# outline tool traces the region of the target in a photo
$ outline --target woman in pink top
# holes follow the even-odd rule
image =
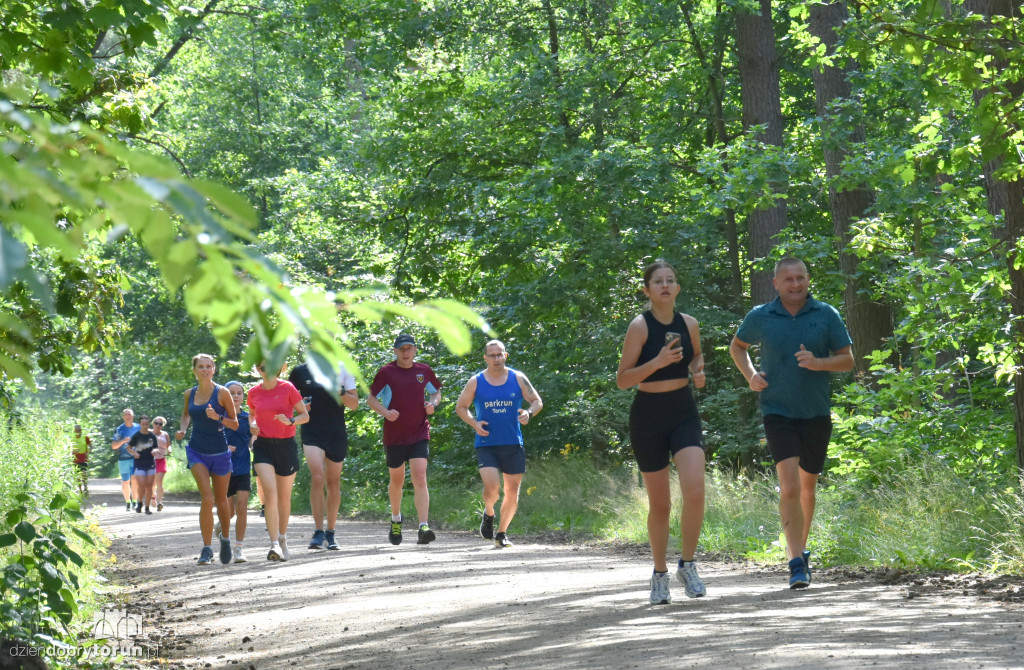
[[[251,434],[256,438],[253,447],[253,466],[256,472],[265,504],[265,521],[271,544],[267,557],[270,561],[286,561],[290,556],[285,540],[290,515],[292,486],[299,467],[298,453],[295,441],[295,426],[307,423],[309,418],[300,394],[290,382],[279,379],[284,367],[277,371],[269,370],[264,360],[257,368],[262,382],[248,390]]]

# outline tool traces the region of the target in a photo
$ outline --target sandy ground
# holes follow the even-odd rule
[[[109,551],[117,557],[108,577],[126,588],[126,608],[144,615],[144,644],[159,646],[159,661],[136,662],[136,667],[256,669],[285,668],[529,668],[539,670],[578,668],[896,668],[1024,668],[1024,587],[1020,581],[841,570],[816,571],[814,584],[805,591],[789,591],[784,567],[765,569],[747,563],[704,561],[699,565],[709,595],[689,600],[674,578],[672,605],[648,605],[650,559],[638,548],[594,547],[539,542],[511,535],[517,546],[502,551],[468,532],[439,532],[435,543],[419,547],[410,521],[401,546],[389,545],[384,523],[341,521],[338,534],[341,551],[310,551],[305,548],[313,528],[310,517],[294,517],[288,534],[293,558],[285,564],[266,561],[267,537],[263,520],[251,513],[245,564],[199,566],[198,504],[179,499],[152,516],[125,511],[117,481],[99,479],[91,486],[99,522],[113,540]]]

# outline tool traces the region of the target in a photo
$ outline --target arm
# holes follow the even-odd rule
[[[517,372],[517,378],[524,400],[528,402],[529,406],[525,409],[518,409],[518,419],[521,424],[526,425],[538,413],[543,409],[543,401],[527,377],[523,374]]]
[[[221,417],[214,412],[214,417],[209,417],[220,421],[224,426],[233,430],[238,430],[239,426],[233,400],[229,392],[226,387],[220,387],[218,394],[218,401],[224,409],[226,413]],[[207,413],[210,414],[213,408],[208,405]]]
[[[185,436],[187,428],[190,422],[190,417],[188,413],[189,395],[189,391],[185,391],[184,396],[184,405],[182,414],[180,420],[179,428],[175,434],[175,439],[179,440],[183,440]]]
[[[130,441],[130,436],[122,439],[116,439],[112,441],[111,446],[113,450],[116,450]]]
[[[293,405],[293,416],[289,418],[282,414],[277,415],[277,420],[288,425],[300,425],[308,423],[309,419],[309,415],[304,402],[301,399]]]
[[[367,404],[369,408],[389,421],[394,421],[398,419],[399,414],[396,410],[385,408],[383,405],[375,395],[372,394],[367,397]]]
[[[700,343],[700,338],[699,325],[697,321],[688,315],[684,315],[684,321],[686,322],[694,354],[691,362],[689,368],[695,388],[700,389],[705,386],[706,380],[704,369],[704,357]]]
[[[358,394],[356,389],[352,389],[343,391],[340,396],[341,403],[350,411],[354,411],[358,409]]]
[[[730,354],[733,359],[735,364],[748,383],[752,390],[759,392],[768,387],[768,384],[763,374],[756,370],[749,355],[749,350],[750,344],[746,343],[734,336],[729,347]]]
[[[833,352],[827,357],[817,358],[801,344],[800,351],[794,353],[800,367],[815,371],[838,372],[846,372],[853,368],[854,362],[852,354],[852,348],[848,346]]]
[[[673,363],[679,362],[682,358],[682,347],[671,348],[664,346],[656,357],[640,366],[636,365],[647,338],[647,327],[642,316],[638,316],[630,324],[624,341],[622,354],[616,376],[616,382],[619,388],[625,390],[642,382],[655,371]]]
[[[477,384],[476,375],[472,376],[459,396],[456,403],[456,413],[462,420],[473,428],[477,435],[487,437],[489,434],[485,427],[488,422],[484,421],[477,421],[470,411],[470,407],[475,399],[475,392]]]
[[[428,395],[429,400],[424,402],[424,408],[428,416],[433,414],[441,401],[441,395],[440,390],[436,390]]]

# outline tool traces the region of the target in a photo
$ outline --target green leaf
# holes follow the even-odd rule
[[[27,521],[20,521],[13,529],[18,538],[27,543],[32,541],[37,535],[35,527]]]
[[[5,548],[16,544],[17,540],[17,536],[12,533],[7,533],[0,535],[0,548]]]

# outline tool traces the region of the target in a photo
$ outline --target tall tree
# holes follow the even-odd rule
[[[965,6],[968,11],[983,16],[986,20],[975,24],[978,36],[992,62],[984,63],[987,73],[1010,73],[1010,77],[994,76],[989,86],[976,89],[974,96],[978,117],[989,120],[987,132],[983,137],[983,170],[990,214],[1003,224],[998,234],[1005,244],[1005,259],[1010,285],[1008,296],[1012,326],[1011,347],[1013,362],[1013,405],[1018,469],[1024,474],[1024,254],[1024,167],[1020,155],[1020,135],[1024,129],[1018,107],[1024,93],[1024,80],[1019,69],[1021,51],[1020,34],[1014,27],[1020,24],[1022,3],[1018,0],[967,0]],[[996,16],[1004,20],[1001,30],[994,30],[993,21]]]
[[[783,119],[781,106],[779,65],[772,12],[771,0],[758,0],[758,8],[752,8],[745,4],[738,4],[736,12],[736,46],[741,83],[742,121],[745,130],[758,129],[753,136],[753,140],[781,151],[783,144]],[[769,178],[770,188],[770,200],[761,204],[749,214],[747,220],[749,235],[749,260],[755,264],[767,257],[777,242],[776,235],[787,226],[786,204],[782,197],[787,187],[785,175],[775,174]],[[750,276],[752,301],[755,305],[770,301],[774,296],[770,271],[753,269]]]
[[[847,106],[852,100],[849,78],[852,70],[844,56],[837,55],[838,31],[848,18],[848,11],[844,0],[834,2],[811,4],[809,11],[809,31],[825,48],[824,57],[812,71],[818,115],[821,120],[821,141],[829,183],[828,188],[833,227],[838,246],[840,267],[846,285],[843,296],[847,324],[854,342],[855,371],[859,375],[867,375],[870,365],[869,355],[893,335],[893,316],[891,307],[873,300],[871,296],[871,282],[860,272],[858,256],[849,247],[853,235],[852,226],[870,211],[875,201],[873,187],[863,179],[851,184],[843,181],[844,164],[852,147],[864,146],[865,130],[857,114],[851,114]]]

